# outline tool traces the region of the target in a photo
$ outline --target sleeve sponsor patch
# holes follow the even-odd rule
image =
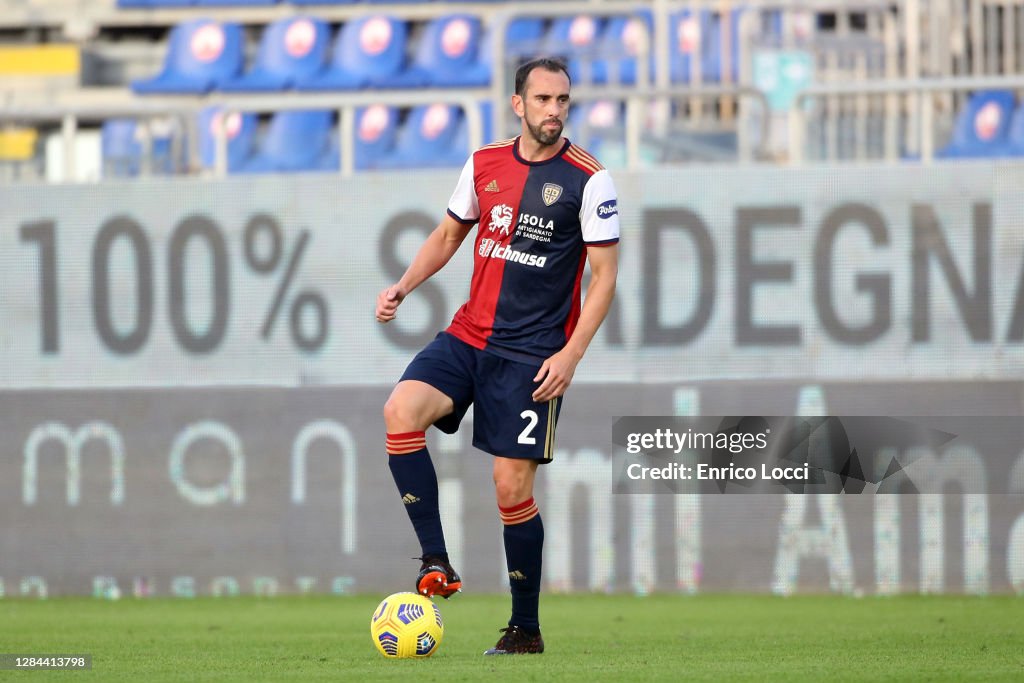
[[[596,212],[598,218],[603,219],[607,219],[618,214],[617,199],[611,199],[598,205]]]

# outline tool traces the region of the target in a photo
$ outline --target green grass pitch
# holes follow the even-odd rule
[[[0,653],[93,655],[92,671],[0,672],[0,679],[84,681],[377,681],[555,681],[804,680],[1024,680],[1024,600],[1012,597],[907,597],[885,598],[654,595],[649,597],[586,595],[543,595],[541,617],[548,652],[540,656],[482,657],[481,652],[496,641],[509,605],[507,596],[463,594],[440,604],[447,631],[437,655],[425,660],[386,660],[377,653],[369,638],[368,619],[381,596],[165,599],[107,601],[65,598],[38,601],[7,599],[0,601]]]

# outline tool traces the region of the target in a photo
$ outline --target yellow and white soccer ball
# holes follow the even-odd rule
[[[437,651],[443,637],[444,629],[441,615],[436,605],[429,598],[410,592],[403,592],[390,595],[379,604],[371,618],[370,629],[374,645],[383,656],[390,658],[408,658],[429,657]]]

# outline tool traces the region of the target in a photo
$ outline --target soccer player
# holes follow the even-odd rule
[[[470,299],[457,311],[450,325],[412,360],[384,407],[389,466],[421,546],[422,558],[415,589],[423,595],[448,597],[461,589],[461,579],[449,562],[439,514],[437,478],[425,443],[425,431],[431,424],[453,434],[470,405],[474,403],[473,446],[494,456],[493,474],[512,594],[512,615],[497,644],[484,654],[519,654],[544,652],[538,615],[544,526],[532,493],[537,465],[552,462],[556,424],[563,396],[584,353],[608,311],[615,290],[619,225],[615,188],[607,171],[592,156],[562,136],[570,101],[570,78],[563,62],[541,57],[518,68],[511,104],[521,121],[521,136],[482,147],[470,156],[449,202],[446,216],[423,244],[400,280],[377,295],[376,319],[383,323],[393,320],[403,299],[448,262],[477,222]],[[584,304],[580,306],[581,275],[588,259],[592,276]]]

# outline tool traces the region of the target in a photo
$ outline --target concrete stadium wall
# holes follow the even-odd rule
[[[115,583],[122,593],[145,595],[384,591],[410,586],[417,546],[386,469],[380,407],[407,362],[448,320],[467,295],[472,252],[465,245],[448,269],[409,298],[395,323],[382,327],[372,317],[375,293],[399,276],[420,242],[441,217],[458,172],[361,176],[348,182],[329,176],[238,178],[222,182],[153,180],[85,186],[1,186],[0,305],[0,596],[104,593]],[[1024,592],[1024,457],[985,472],[989,493],[937,496],[644,496],[611,494],[611,426],[615,415],[1021,415],[1024,389],[1024,313],[1023,166],[967,164],[926,168],[876,166],[838,169],[697,169],[616,175],[623,229],[619,294],[611,314],[577,373],[560,421],[555,463],[541,472],[538,497],[547,530],[545,574],[552,591],[651,591]],[[451,550],[470,590],[495,591],[507,584],[486,455],[471,449],[467,430],[453,437],[431,434]]]

